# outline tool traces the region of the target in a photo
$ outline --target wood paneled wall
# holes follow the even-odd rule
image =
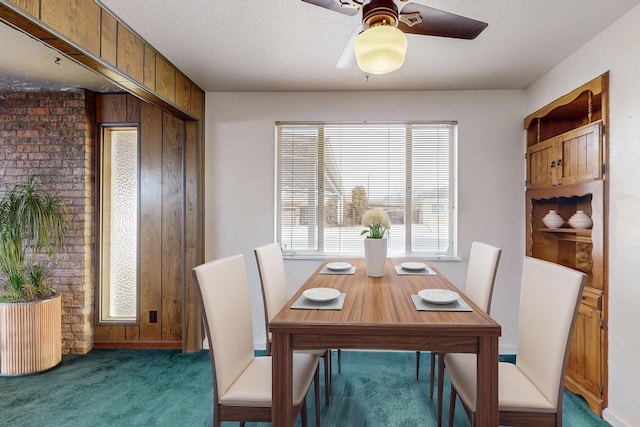
[[[184,188],[182,203],[184,211],[182,253],[174,255],[182,257],[180,273],[182,277],[181,303],[182,329],[182,350],[187,351],[198,351],[202,344],[202,326],[199,305],[190,268],[203,262],[204,245],[203,238],[203,172],[202,167],[204,132],[204,91],[193,82],[131,29],[92,0],[0,0],[0,19],[20,29],[99,73],[145,102],[141,102],[135,107],[135,98],[128,96],[127,107],[132,115],[136,107],[142,123],[158,114],[163,116],[169,112],[175,119],[184,120],[182,132],[182,176]],[[111,114],[123,106],[107,96],[100,100],[102,112]],[[147,185],[163,187],[163,175],[151,169],[147,173]],[[156,134],[143,144],[143,149],[153,151],[158,157]],[[149,229],[150,236],[160,237],[156,229]],[[171,126],[172,119],[163,118],[162,123]],[[153,156],[144,161],[154,162]],[[151,126],[145,132],[153,133]],[[158,106],[163,112],[153,110]],[[159,203],[155,198],[149,203]],[[111,103],[112,110],[104,103]],[[150,330],[159,327],[155,324]]]
[[[197,184],[197,127],[194,122],[186,122],[130,95],[121,94],[97,95],[97,122],[102,123],[138,123],[140,142],[139,283],[139,301],[140,317],[138,325],[97,325],[95,331],[95,346],[102,348],[108,347],[151,348],[181,348],[188,342],[189,348],[201,344],[200,312],[193,287],[191,269],[195,264],[197,243]],[[157,311],[157,323],[150,323],[149,311]]]
[[[196,107],[203,104],[204,92],[158,52],[149,45],[123,23],[92,0],[0,0],[0,19],[12,24],[100,73],[110,80],[147,101],[169,111],[178,117],[186,120],[203,119],[203,110]]]

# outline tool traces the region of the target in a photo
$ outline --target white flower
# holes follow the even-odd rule
[[[363,219],[363,226],[366,227],[365,230],[362,230],[361,235],[369,234],[368,238],[382,239],[385,233],[390,227],[390,219],[386,211],[381,208],[374,208],[365,212]]]

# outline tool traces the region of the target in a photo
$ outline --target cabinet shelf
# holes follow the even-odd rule
[[[591,236],[592,230],[590,229],[557,228],[540,228],[539,230],[544,233],[551,237],[561,240],[577,242],[588,243],[592,243]]]

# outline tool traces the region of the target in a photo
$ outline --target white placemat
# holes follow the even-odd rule
[[[425,301],[417,295],[411,295],[411,297],[417,310],[420,311],[473,311],[471,307],[461,298],[450,304],[437,304],[429,303]]]
[[[398,275],[436,275],[436,272],[431,269],[428,265],[425,269],[419,270],[409,270],[403,268],[399,265],[394,266],[394,267]]]
[[[352,275],[356,272],[356,267],[352,265],[349,269],[341,270],[332,270],[325,266],[322,269],[319,273],[320,274],[326,274],[347,275]]]
[[[312,301],[308,299],[302,295],[292,304],[291,309],[307,309],[316,310],[314,309],[323,310],[341,310],[343,306],[346,295],[346,293],[341,293],[339,297],[335,299],[328,302],[318,302]]]

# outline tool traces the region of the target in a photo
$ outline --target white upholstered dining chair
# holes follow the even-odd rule
[[[268,329],[268,324],[283,307],[289,299],[286,275],[281,247],[277,242],[273,242],[254,249],[257,264],[261,283],[263,298],[267,344],[266,343],[267,355],[271,355],[271,334]],[[331,349],[318,350],[300,351],[303,353],[308,353],[317,355],[323,358],[324,362],[325,398],[326,405],[330,404],[331,376]]]
[[[526,256],[523,267],[518,326],[518,346],[515,364],[500,361],[498,369],[498,392],[499,426],[562,427],[562,400],[565,375],[572,333],[586,277],[584,273],[556,264]],[[449,414],[449,427],[453,425],[456,398],[458,394],[473,427],[475,426],[476,398],[476,356],[471,354],[447,354],[444,359],[451,382],[451,394]]]
[[[213,427],[220,427],[222,421],[240,421],[243,426],[245,421],[261,422],[270,422],[272,417],[272,362],[270,356],[256,357],[253,348],[253,331],[249,291],[243,255],[236,255],[202,264],[193,269],[202,304],[205,329],[210,348],[213,382]],[[316,424],[319,424],[319,409],[317,389],[318,356],[309,354],[293,354],[293,366],[292,391],[294,410],[301,413],[303,426],[307,425],[306,397],[312,380],[316,378]]]
[[[473,302],[483,310],[488,313],[490,312],[492,298],[496,274],[502,250],[499,248],[480,242],[473,242],[471,246],[465,287],[464,292]],[[438,367],[438,381],[437,422],[439,427],[441,425],[443,400],[442,396],[444,385],[444,353],[432,353],[431,358],[430,381],[430,397],[433,397],[434,387],[435,362],[437,359]],[[416,364],[416,375],[418,378],[419,368],[419,361]]]

